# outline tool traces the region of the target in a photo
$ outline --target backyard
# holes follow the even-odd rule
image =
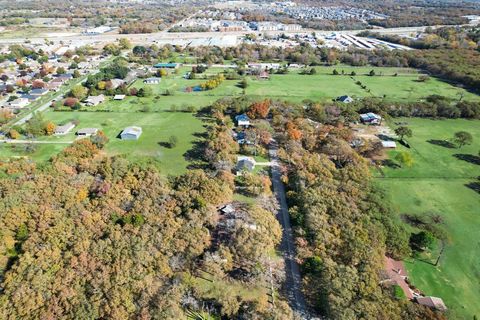
[[[445,250],[437,266],[417,259],[405,261],[412,283],[426,294],[441,297],[450,310],[452,319],[471,319],[475,315],[480,316],[480,306],[477,301],[480,294],[480,244],[478,226],[480,222],[479,208],[480,204],[480,194],[470,186],[480,174],[480,159],[478,155],[480,148],[480,121],[459,120],[430,120],[414,118],[395,119],[395,122],[406,122],[413,132],[413,136],[407,139],[412,149],[399,146],[396,151],[391,151],[389,157],[393,159],[398,151],[406,151],[412,154],[414,162],[411,168],[384,168],[384,178],[378,177],[377,182],[386,190],[388,197],[401,216],[406,214],[426,216],[437,215],[442,221],[439,226],[446,231]],[[473,143],[459,149],[449,143],[456,131],[467,131],[473,135]],[[405,224],[409,230],[416,231],[415,227]]]

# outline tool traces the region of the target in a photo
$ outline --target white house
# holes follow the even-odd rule
[[[82,128],[84,129],[79,129],[76,134],[80,137],[89,137],[98,133],[98,129],[96,128]]]
[[[25,98],[18,98],[8,103],[8,106],[15,109],[20,109],[25,107],[30,103],[29,99]]]
[[[65,135],[71,131],[75,126],[76,125],[71,122],[69,122],[63,125],[59,126],[58,125],[55,129],[54,135]]]
[[[148,84],[159,84],[161,80],[162,79],[155,77],[151,77],[153,78],[148,78],[143,81],[143,83]]]
[[[85,105],[88,106],[96,106],[105,101],[105,97],[102,93],[101,95],[95,96],[89,96],[85,101]]]

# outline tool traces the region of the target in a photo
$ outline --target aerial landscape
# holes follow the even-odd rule
[[[297,0],[293,1],[129,0],[0,0],[0,319],[342,319],[437,319],[480,319],[480,2],[475,0]]]

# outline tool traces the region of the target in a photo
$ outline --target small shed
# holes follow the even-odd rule
[[[123,140],[138,140],[142,133],[142,128],[140,127],[135,126],[131,126],[126,128],[121,132],[120,137]]]
[[[82,128],[84,129],[79,129],[76,134],[80,137],[89,137],[98,133],[98,129],[96,128]]]
[[[75,126],[76,125],[71,122],[69,122],[63,125],[59,126],[58,125],[55,129],[54,134],[57,135],[65,135],[71,131]]]
[[[150,78],[144,79],[143,83],[146,84],[151,84],[149,85],[155,84],[159,84],[161,80],[161,79],[156,77],[152,77]]]
[[[338,101],[344,103],[351,103],[355,100],[353,98],[347,95],[343,95],[345,96],[341,96],[336,99],[336,101]]]
[[[268,80],[270,79],[270,75],[267,71],[264,71],[260,72],[260,73],[258,77],[261,80]]]
[[[396,148],[396,142],[394,141],[383,141],[381,142],[384,149],[385,148],[389,148],[393,149]]]
[[[446,311],[447,307],[446,306],[441,298],[430,296],[426,296],[428,297],[417,297],[416,300],[420,305],[423,305],[439,311]]]
[[[120,101],[124,100],[126,96],[127,95],[115,95],[113,98],[113,100]]]

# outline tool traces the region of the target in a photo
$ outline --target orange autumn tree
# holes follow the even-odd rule
[[[45,131],[46,135],[52,135],[55,131],[56,125],[53,123],[51,122],[49,122],[45,124]]]
[[[302,132],[297,127],[294,123],[289,121],[289,122],[286,123],[286,131],[289,138],[293,140],[300,140],[302,137]]]
[[[252,119],[261,118],[265,119],[268,115],[270,108],[271,104],[271,100],[267,99],[264,99],[266,100],[256,102],[252,104],[247,112],[247,115]]]

